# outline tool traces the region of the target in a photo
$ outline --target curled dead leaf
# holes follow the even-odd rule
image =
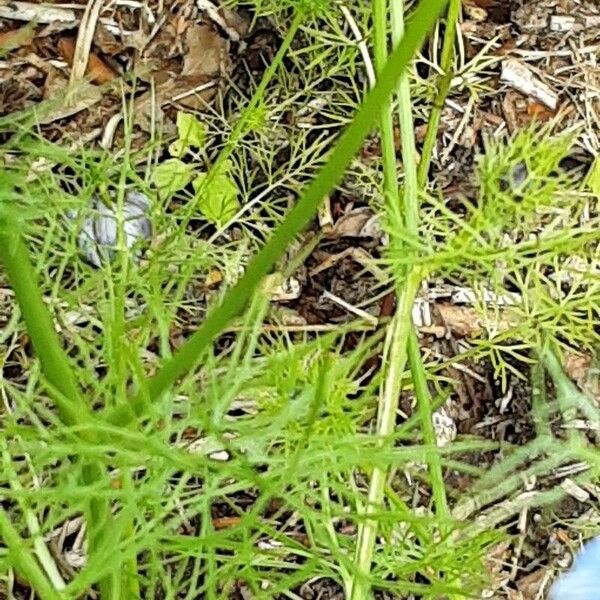
[[[334,238],[349,237],[366,238],[364,237],[380,238],[383,233],[380,226],[378,217],[373,213],[369,207],[359,207],[349,211],[340,218],[335,224],[331,232],[328,233],[328,237]]]
[[[593,358],[589,353],[579,354],[572,352],[567,352],[564,357],[564,367],[566,372],[573,381],[583,390],[600,400],[600,379],[598,375],[598,371],[595,367]]]
[[[198,25],[187,28],[185,38],[187,51],[184,57],[181,79],[188,84],[187,90],[192,90],[213,80],[218,80],[226,71],[229,65],[229,60],[227,51],[228,47],[226,40],[208,26]],[[196,94],[193,94],[179,101],[190,108],[202,108],[202,103],[210,101],[214,96],[217,89],[213,86],[207,86]]]
[[[88,64],[86,70],[86,74],[92,82],[102,85],[111,81],[117,77],[116,72],[101,59],[96,54],[90,53]],[[66,61],[71,65],[73,60],[75,49],[75,42],[70,38],[61,38],[58,43],[58,50]]]

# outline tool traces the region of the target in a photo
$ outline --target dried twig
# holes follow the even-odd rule
[[[95,29],[102,8],[103,0],[89,0],[82,18],[78,34],[73,58],[73,62],[70,79],[70,84],[73,85],[79,82],[85,75]]]
[[[515,59],[507,59],[502,66],[501,81],[509,85],[518,91],[526,95],[531,97],[547,106],[551,110],[556,110],[558,103],[558,95],[546,84],[542,81],[523,63]]]
[[[368,322],[376,326],[379,323],[378,318],[372,315],[366,311],[355,306],[330,292],[324,289],[322,296],[323,298],[327,299]]]
[[[228,35],[230,39],[236,42],[239,42],[240,36],[238,32],[234,28],[229,26],[225,20],[211,0],[196,0],[196,3],[199,9],[206,12],[210,19],[214,21]]]
[[[376,77],[375,72],[366,41],[357,25],[357,24],[349,10],[345,5],[341,5],[340,9],[350,28],[357,41],[358,47],[364,62],[369,84],[372,88],[376,82]]]

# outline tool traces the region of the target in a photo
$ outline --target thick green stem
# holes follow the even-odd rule
[[[394,136],[392,101],[391,97],[380,112],[380,133],[384,181],[384,196],[387,210],[394,210],[398,205],[398,190],[397,169]],[[387,44],[387,0],[374,0],[373,5],[374,37],[374,54],[377,77],[381,75],[386,63],[388,55]]]
[[[389,100],[399,78],[433,26],[447,0],[423,0],[414,13],[413,26],[408,29],[402,43],[390,57],[377,85],[369,93],[350,124],[311,183],[305,189],[301,197],[266,244],[251,261],[237,285],[227,292],[221,304],[212,310],[202,325],[184,346],[170,359],[166,361],[155,377],[149,380],[147,389],[140,392],[132,401],[132,411],[114,411],[107,417],[110,422],[122,424],[141,414],[146,402],[156,400],[180,377],[191,370],[215,337],[243,310],[262,279],[273,267],[288,245],[304,228],[316,212],[323,198],[340,180],[345,169],[357,152],[364,138],[370,130],[381,109]]]
[[[29,583],[42,600],[64,600],[64,596],[57,591],[47,579],[31,552],[12,525],[4,509],[0,507],[0,537],[9,550],[9,559],[11,563],[24,580]]]
[[[381,446],[392,443],[391,437],[395,428],[399,397],[402,386],[402,380],[407,361],[407,340],[413,328],[412,315],[413,304],[421,281],[421,274],[415,269],[406,280],[398,299],[397,311],[390,326],[386,340],[386,346],[389,350],[383,362],[386,374],[379,404],[377,428],[378,439]],[[363,600],[369,597],[370,587],[369,577],[378,527],[378,521],[371,516],[382,509],[387,471],[377,466],[372,473],[369,487],[368,502],[365,508],[365,520],[359,528],[355,561],[356,572],[350,595],[351,600]]]
[[[89,425],[93,418],[83,396],[77,387],[74,372],[56,334],[51,316],[43,301],[40,289],[36,282],[36,274],[30,259],[28,250],[22,238],[20,225],[11,210],[1,207],[0,212],[0,260],[4,264],[11,286],[14,291],[27,327],[27,330],[40,361],[44,375],[48,383],[61,420],[66,426]],[[103,536],[102,527],[109,526],[110,510],[109,503],[102,499],[91,498],[89,502],[88,523],[89,549],[91,553],[96,546],[96,540],[101,540]],[[85,484],[92,484],[103,477],[102,467],[97,464],[82,465],[82,473]],[[97,437],[91,428],[86,427],[81,436],[89,443],[94,443]]]
[[[62,349],[60,341],[55,331],[51,316],[43,301],[40,290],[36,283],[37,276],[29,258],[29,252],[23,241],[18,221],[12,213],[0,207],[0,261],[4,264],[10,284],[15,294],[27,327],[28,334],[39,358],[45,378],[56,393],[54,395],[61,420],[69,426],[82,422],[82,415],[90,416],[89,410],[76,384],[76,379],[68,358]]]
[[[416,395],[419,402],[419,413],[424,441],[431,447],[436,447],[436,438],[432,420],[432,406],[417,339],[412,321],[412,309],[421,279],[421,273],[410,267],[399,282],[397,312],[388,331],[384,355],[385,376],[378,412],[377,433],[382,444],[387,443],[395,428],[399,398],[402,386],[402,378],[409,356]],[[417,171],[417,161],[410,89],[408,78],[405,72],[400,78],[397,93],[404,171],[404,188],[401,217],[397,191],[395,155],[393,144],[386,144],[385,140],[393,135],[392,122],[384,110],[382,114],[382,144],[386,200],[393,198],[395,202],[387,204],[390,221],[397,227],[402,227],[412,242],[416,242],[418,236],[419,214],[419,187]],[[366,598],[370,592],[369,577],[378,527],[378,520],[368,518],[360,525],[355,559],[356,573],[349,596],[354,600]],[[437,513],[448,517],[448,511],[439,454],[430,453],[428,461]],[[385,469],[375,468],[371,476],[366,512],[367,516],[382,510],[387,474]],[[391,5],[393,49],[399,48],[404,32],[404,8],[402,0],[393,0]],[[380,17],[380,12],[386,12],[385,1],[375,3],[375,48],[380,50],[386,46],[380,39],[385,33],[385,19]]]
[[[408,235],[416,239],[418,235],[419,211],[419,189],[417,173],[417,156],[412,109],[412,101],[408,76],[405,72],[400,79],[397,94],[398,118],[400,129],[403,167],[404,171],[403,218]],[[401,41],[404,34],[404,0],[392,0],[391,5],[392,29],[392,37],[393,47],[397,48]]]
[[[408,236],[412,242],[416,242],[419,235],[419,187],[417,168],[417,158],[410,86],[407,75],[403,75],[400,82],[398,94],[398,113],[401,133],[402,155],[404,170],[404,194],[403,198],[404,220]],[[426,376],[417,336],[413,326],[408,342],[408,355],[418,408],[424,444],[435,448],[437,441],[433,424],[433,414],[432,401],[427,384]],[[450,517],[443,478],[442,466],[439,454],[430,453],[428,464],[436,514],[442,517]],[[392,36],[394,48],[400,43],[404,32],[403,0],[391,1],[392,27]]]

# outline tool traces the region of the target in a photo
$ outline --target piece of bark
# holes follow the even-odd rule
[[[520,92],[542,103],[552,110],[556,110],[558,103],[558,95],[523,63],[513,58],[509,58],[502,63],[501,81]]]
[[[67,8],[63,8],[56,5],[13,1],[0,4],[0,18],[47,24],[56,22],[71,23],[76,23],[79,19],[74,10]]]

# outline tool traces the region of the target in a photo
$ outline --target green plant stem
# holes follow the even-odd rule
[[[409,274],[399,295],[397,309],[386,338],[387,355],[384,361],[386,372],[379,404],[377,427],[377,433],[381,447],[391,443],[390,439],[395,427],[398,401],[402,385],[402,380],[407,360],[407,340],[413,328],[412,310],[421,279],[421,273],[415,269]],[[386,482],[386,470],[380,467],[375,467],[371,475],[367,505],[365,509],[366,517],[359,529],[355,562],[356,570],[350,594],[351,600],[363,600],[369,597],[370,589],[369,577],[378,527],[378,520],[369,517],[381,510]]]
[[[418,170],[418,179],[419,187],[423,189],[427,181],[434,148],[436,143],[442,111],[454,76],[452,65],[456,35],[457,25],[461,9],[461,0],[450,0],[446,20],[446,27],[440,61],[440,67],[443,72],[429,117],[427,129]]]
[[[23,492],[23,487],[12,465],[12,457],[9,452],[6,440],[2,440],[2,444],[3,448],[2,453],[4,465],[4,469],[7,474],[7,479],[13,491],[17,492],[17,498],[20,508],[23,513],[32,540],[35,553],[38,559],[51,583],[56,590],[62,590],[66,587],[54,560],[44,542],[39,523],[34,511],[30,508],[29,503],[18,495]]]
[[[433,26],[447,0],[423,0],[414,12],[413,26],[408,28],[402,42],[389,59],[377,85],[369,93],[350,124],[311,183],[307,186],[296,204],[265,245],[250,262],[242,278],[225,296],[221,304],[213,309],[199,329],[178,351],[172,358],[168,359],[153,378],[149,380],[147,388],[139,392],[132,400],[132,412],[114,411],[106,417],[112,423],[125,423],[141,413],[147,402],[156,400],[180,377],[194,368],[202,353],[219,333],[244,309],[255,290],[263,278],[275,264],[290,242],[307,225],[325,196],[341,179],[345,168],[350,163],[383,107],[395,89],[399,78]]]
[[[125,250],[119,253],[119,273],[107,283],[111,290],[113,301],[109,304],[112,308],[110,347],[112,356],[110,374],[114,383],[114,398],[117,403],[126,405],[129,399],[127,394],[128,376],[128,346],[122,342],[126,337],[126,303],[130,264],[129,254],[126,250],[125,235],[124,194],[127,176],[127,168],[122,168],[120,172],[119,191],[117,200],[118,208],[118,247]],[[133,600],[140,597],[139,570],[135,554],[125,561],[119,572],[107,579],[111,584],[110,599]],[[114,535],[124,542],[128,538],[133,538],[135,526],[131,511],[123,510],[119,519],[110,518]],[[133,119],[131,114],[124,122],[126,143],[124,148],[123,165],[129,165],[130,159]],[[132,477],[130,471],[124,470],[122,477],[122,484],[133,491]],[[127,109],[126,98],[123,98],[123,110]]]
[[[13,214],[5,208],[0,208],[0,260],[4,264],[11,286],[14,291],[27,327],[27,330],[40,361],[44,374],[57,407],[59,417],[66,426],[88,425],[93,418],[87,405],[75,382],[75,376],[54,329],[52,318],[43,301],[40,289],[36,282],[36,274],[30,259],[28,250],[23,240],[19,223]],[[90,498],[88,509],[88,529],[89,549],[91,553],[104,536],[103,527],[108,526],[111,516],[109,503],[102,499]],[[92,484],[103,477],[102,467],[97,464],[82,465],[82,475],[86,484]],[[97,437],[91,429],[85,428],[81,435],[90,443],[97,441]]]
[[[416,238],[418,234],[419,214],[419,187],[417,173],[417,156],[412,108],[412,102],[409,79],[405,72],[400,79],[397,94],[397,108],[401,139],[402,158],[404,174],[403,207],[403,218],[408,235]],[[404,34],[404,0],[392,0],[391,5],[392,31],[392,41],[394,49],[398,47]]]
[[[398,114],[401,132],[402,154],[404,170],[404,184],[403,207],[405,227],[409,238],[416,243],[419,233],[419,188],[417,168],[417,156],[410,86],[407,75],[403,75],[400,81],[398,95]],[[417,400],[423,440],[426,445],[435,448],[437,443],[433,422],[432,399],[427,385],[426,374],[416,333],[413,327],[408,340],[408,355],[415,393]],[[435,509],[436,514],[447,519],[450,515],[443,478],[442,466],[439,454],[431,453],[428,463]],[[395,48],[401,41],[404,30],[404,9],[402,0],[393,0],[391,4],[392,26],[392,39]]]
[[[31,341],[38,356],[46,379],[55,393],[53,394],[61,420],[68,425],[81,423],[83,414],[89,417],[90,413],[77,387],[75,376],[55,331],[51,316],[43,301],[40,290],[36,283],[36,274],[30,260],[27,248],[24,244],[17,219],[7,209],[0,209],[0,261],[4,264],[10,284],[16,295]]]
[[[404,368],[409,357],[424,441],[429,447],[436,448],[436,438],[432,420],[432,405],[417,338],[412,321],[412,308],[422,276],[415,268],[410,268],[398,293],[398,309],[387,336],[384,366],[386,371],[378,413],[377,434],[384,444],[394,431]],[[419,189],[416,162],[416,152],[410,88],[407,76],[403,73],[398,84],[398,115],[401,132],[402,154],[404,169],[404,189],[402,205],[402,219],[397,218],[399,213],[391,207],[390,219],[397,226],[403,226],[408,236],[416,242],[418,236],[419,214]],[[357,577],[353,579],[350,597],[354,600],[366,598],[370,590],[369,577],[378,527],[377,519],[368,519],[360,526],[357,544],[356,565]],[[443,517],[449,517],[440,456],[436,453],[428,453],[428,465],[430,472],[436,512]],[[377,468],[372,473],[369,490],[367,514],[382,510],[387,474],[385,469]],[[404,31],[404,9],[402,1],[392,1],[391,6],[393,48],[397,49],[401,42]],[[385,152],[390,153],[394,161],[394,175],[386,173],[386,198],[397,192],[395,180],[395,148],[382,144],[384,155],[384,166],[390,162],[385,156]],[[388,128],[393,135],[392,124],[383,113],[382,126]],[[377,24],[384,33],[385,20],[377,19],[375,36],[378,40]],[[386,137],[382,131],[382,141]]]
[[[12,525],[4,509],[0,506],[0,536],[7,547],[9,551],[9,559],[11,563],[19,573],[23,579],[29,583],[42,600],[64,600],[64,596],[57,591],[47,579],[31,552]]]
[[[392,101],[391,97],[382,108],[380,112],[380,135],[383,166],[385,203],[388,210],[398,206],[398,193],[397,170],[393,122]],[[374,37],[374,53],[376,74],[379,79],[388,58],[387,41],[387,0],[374,0],[373,5]]]

